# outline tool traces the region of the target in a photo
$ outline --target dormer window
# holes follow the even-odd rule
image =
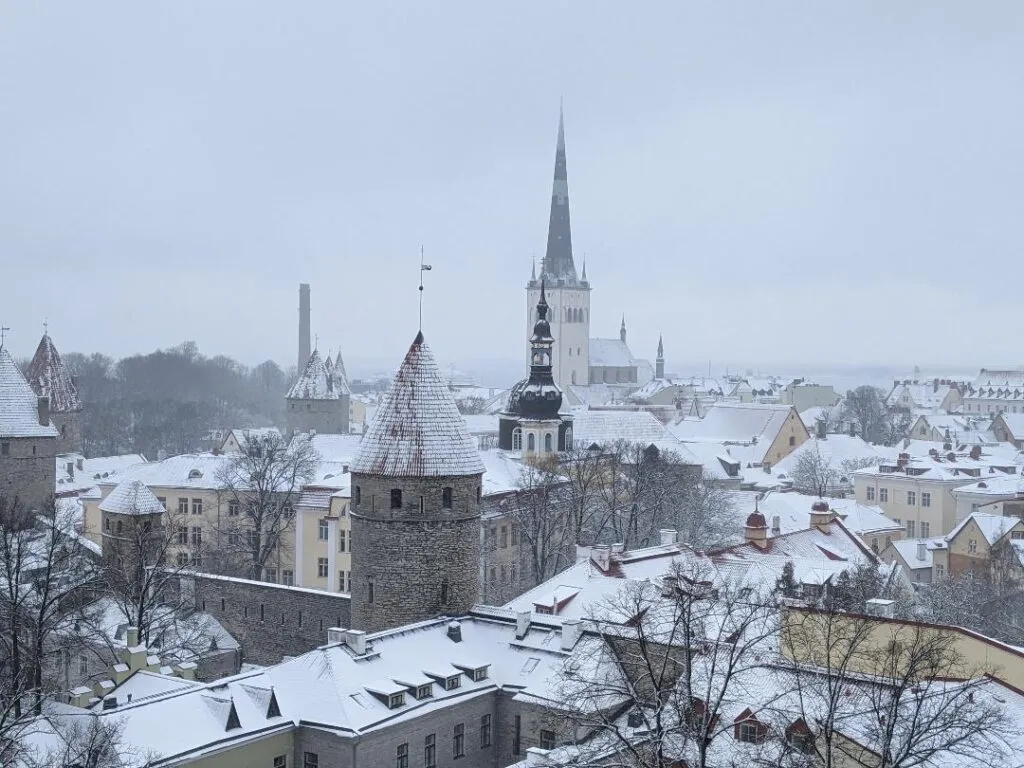
[[[395,709],[404,705],[404,693],[393,693],[389,695],[388,702],[388,707],[391,709]]]
[[[461,675],[456,675],[445,678],[445,690],[449,691],[457,689],[461,686]]]
[[[478,682],[487,679],[488,675],[488,668],[485,666],[472,670],[472,678],[474,682]]]
[[[202,472],[198,469],[191,469],[188,474],[188,479],[192,480],[199,479],[203,478]]]
[[[431,698],[433,695],[433,686],[430,684],[425,684],[417,687],[415,695],[417,699],[422,699]]]

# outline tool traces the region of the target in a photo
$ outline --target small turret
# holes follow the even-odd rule
[[[657,348],[656,367],[656,378],[660,380],[665,378],[665,367],[663,343],[662,337],[660,334]]]
[[[627,332],[625,319],[623,314],[620,329],[620,339],[624,344],[627,339]]]

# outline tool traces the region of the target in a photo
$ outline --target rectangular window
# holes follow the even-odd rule
[[[339,530],[338,534],[338,540],[339,542],[338,547],[338,551],[343,553],[347,551],[347,536],[348,532],[344,530]]]
[[[328,521],[324,519],[320,519],[318,527],[318,540],[323,541],[327,541],[329,536],[329,530]]]
[[[866,497],[867,501],[875,501],[875,488],[872,486],[868,486],[866,489]]]
[[[0,455],[5,456],[10,455],[10,443],[6,441],[0,443]]]
[[[916,491],[907,491],[907,504],[910,506],[916,506]]]
[[[270,583],[277,583],[277,568],[266,568],[264,574],[265,572],[265,580]]]
[[[188,557],[187,553],[179,552],[176,556],[176,562],[179,567],[185,567],[188,563]]]
[[[519,532],[518,525],[512,523],[511,530],[511,542],[512,546],[517,546],[519,543]]]
[[[201,546],[202,542],[202,528],[199,526],[193,526],[191,530],[191,542],[193,546]]]
[[[229,531],[228,534],[227,539],[229,546],[236,547],[240,546],[241,540],[241,536],[239,532],[235,531]]]
[[[912,520],[907,520],[906,524],[907,538],[916,538],[916,522]]]
[[[436,734],[429,734],[425,736],[424,745],[424,768],[436,768]]]
[[[442,487],[442,507],[448,509],[452,508],[453,504],[453,487]]]
[[[879,501],[882,503],[888,503],[888,488],[879,488]]]
[[[166,507],[166,497],[157,497],[158,502],[159,502],[166,512],[167,505]]]
[[[500,547],[504,549],[508,547],[508,526],[501,526],[500,531]]]
[[[285,755],[274,756],[273,763],[273,768],[287,768],[287,756]]]
[[[189,564],[197,567],[202,565],[202,554],[195,552],[190,555]]]
[[[922,538],[930,538],[930,523],[923,520],[920,524],[920,533]]]
[[[396,755],[396,768],[408,768],[409,764],[408,743],[403,743],[398,745]]]
[[[516,564],[513,563],[509,565],[509,579],[510,583],[515,584],[517,579],[517,569]]]
[[[465,727],[463,723],[459,723],[454,726],[453,743],[453,757],[458,758],[464,756],[465,752]]]
[[[374,583],[372,578],[367,578],[367,603],[374,603]]]
[[[317,563],[317,574],[319,578],[326,578],[328,574],[328,558],[318,558]]]
[[[303,768],[319,768],[318,754],[314,752],[303,752]]]
[[[236,500],[230,500],[228,504],[228,515],[231,517],[235,517],[239,516],[240,512],[240,503]]]
[[[481,717],[480,728],[480,747],[485,748],[490,747],[492,742],[492,729],[491,714],[486,714]]]
[[[393,509],[397,509],[402,507],[402,491],[399,489],[391,489],[390,494],[390,507]]]
[[[188,498],[182,498],[178,497],[178,515],[187,515],[189,510],[188,508],[189,502]]]
[[[934,567],[935,569],[935,574],[936,578],[941,578],[944,574],[944,567],[941,563],[936,563]]]
[[[1020,540],[1024,539],[1024,531],[1019,530],[1011,531],[1011,540]]]
[[[201,515],[203,511],[203,500],[200,498],[192,498],[192,515]]]
[[[751,743],[758,743],[758,730],[756,724],[748,722],[743,722],[738,725],[737,739],[742,742]]]
[[[541,729],[539,735],[539,745],[541,749],[550,750],[554,749],[555,745],[555,734],[553,730]]]
[[[931,496],[930,492],[921,492],[921,507],[931,507]]]
[[[977,543],[976,539],[969,539],[968,544],[968,552],[973,554],[977,552]]]
[[[511,748],[513,755],[520,755],[521,735],[521,715],[514,715],[514,725]]]
[[[294,585],[294,571],[285,568],[282,572],[282,584],[289,586]]]
[[[80,676],[88,676],[88,659],[86,655],[80,654],[78,658],[78,672]]]
[[[177,543],[180,545],[187,545],[188,541],[188,530],[187,526],[179,525],[176,530],[177,530]]]
[[[338,572],[338,590],[343,592],[347,590],[345,588],[346,584],[346,573],[343,569]]]

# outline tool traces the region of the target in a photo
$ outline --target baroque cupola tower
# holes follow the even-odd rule
[[[573,259],[564,126],[564,118],[560,111],[546,250],[539,277],[533,272],[527,284],[527,334],[538,318],[536,313],[542,282],[546,285],[549,308],[548,318],[555,340],[551,355],[551,368],[554,381],[563,390],[570,385],[585,385],[589,383],[590,286],[584,269],[582,280],[578,275]]]
[[[548,316],[549,308],[546,299],[545,284],[542,279],[536,313],[536,320],[530,340],[530,376],[513,387],[506,410],[499,419],[499,447],[507,450],[518,451],[528,458],[541,456],[572,448],[571,418],[560,413],[564,395],[552,376],[552,352],[555,345]]]
[[[415,338],[362,441],[351,466],[352,487],[351,528],[353,540],[359,543],[352,553],[351,627],[371,632],[444,615],[466,614],[478,598],[480,583],[480,513],[483,461],[421,331]]]

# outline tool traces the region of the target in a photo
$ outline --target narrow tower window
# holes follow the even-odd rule
[[[391,489],[390,494],[390,505],[392,509],[397,509],[402,507],[402,493],[401,489]]]
[[[448,581],[443,579],[441,586],[441,605],[447,605],[449,601]]]
[[[374,603],[374,582],[372,578],[367,578],[367,603]]]
[[[552,437],[551,433],[546,433],[544,438],[545,452],[552,452]]]
[[[453,487],[443,487],[442,492],[442,508],[451,509],[453,505]]]

